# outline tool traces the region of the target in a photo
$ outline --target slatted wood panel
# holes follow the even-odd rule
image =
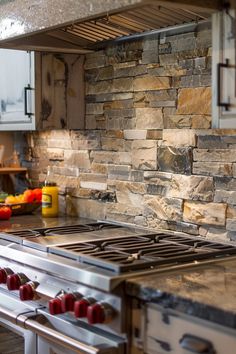
[[[0,354],[24,354],[24,338],[5,328],[4,327],[0,327]]]

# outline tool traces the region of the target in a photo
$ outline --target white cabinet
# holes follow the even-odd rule
[[[35,130],[35,96],[34,85],[35,81],[34,74],[34,53],[30,52],[4,49],[0,49],[0,131],[21,130]]]
[[[85,101],[84,72],[84,55],[76,54],[29,52],[16,50],[0,49],[0,131],[20,130],[24,131],[29,130],[58,129],[84,129]]]
[[[229,8],[214,14],[212,24],[213,41],[212,56],[213,63],[212,81],[213,95],[212,104],[213,128],[236,128],[236,13],[234,9]]]

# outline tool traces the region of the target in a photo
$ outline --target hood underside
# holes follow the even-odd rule
[[[13,12],[14,4],[23,0],[16,0],[2,5],[0,0],[0,10],[6,10],[0,12],[0,47],[7,48],[30,50],[53,51],[58,51],[80,53],[86,53],[97,49],[113,41],[118,41],[135,37],[153,33],[162,29],[166,29],[181,25],[196,24],[210,19],[212,13],[220,8],[220,1],[215,0],[195,1],[191,0],[157,1],[129,0],[112,1],[106,0],[98,2],[98,8],[93,7],[93,1],[90,1],[90,8],[95,10],[90,12],[84,10],[84,18],[81,10],[79,13],[81,18],[75,19],[79,16],[70,7],[69,11],[72,15],[68,16],[68,12],[63,7],[58,8],[60,20],[49,18],[36,27],[39,20],[40,12],[34,19],[34,24],[31,16],[24,18],[21,10],[21,15],[16,15],[16,7]],[[10,25],[7,21],[11,17],[9,12],[12,8],[13,13]],[[47,4],[49,7],[44,9],[50,14],[50,4]],[[69,0],[68,4],[72,6],[75,1]],[[29,10],[33,13],[32,0]],[[55,8],[57,2],[61,3],[60,0],[53,2]],[[54,17],[58,16],[54,10]],[[100,16],[96,11],[102,12]],[[41,0],[41,5],[46,2]],[[77,5],[81,1],[76,1]],[[64,17],[62,16],[65,10]]]

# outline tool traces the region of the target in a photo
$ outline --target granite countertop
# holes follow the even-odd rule
[[[126,289],[129,295],[140,298],[142,300],[156,303],[166,308],[173,309],[177,311],[213,322],[232,328],[236,329],[236,257],[231,257],[231,259],[213,262],[208,264],[196,265],[168,272],[147,274],[136,278],[132,278],[127,281]]]
[[[43,218],[40,213],[36,213],[38,214],[20,215],[11,217],[9,220],[0,220],[0,232],[9,232],[17,230],[29,229],[42,228],[47,228],[59,226],[72,225],[86,223],[96,222],[96,220],[89,219],[76,217],[65,216],[61,216],[53,218]]]

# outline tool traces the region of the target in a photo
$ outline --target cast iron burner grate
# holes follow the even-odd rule
[[[100,240],[93,242],[69,244],[49,247],[48,252],[76,260],[79,262],[117,273],[119,273],[172,264],[179,264],[196,260],[200,260],[236,254],[236,246],[207,241],[200,239],[175,235],[159,235],[138,236],[124,237],[104,240]]]
[[[96,223],[82,224],[62,226],[49,228],[37,228],[33,230],[29,229],[20,230],[1,233],[0,238],[9,241],[21,244],[23,241],[23,239],[33,238],[41,236],[48,236],[63,235],[87,232],[91,232],[103,229],[108,229],[121,228],[120,225],[111,224],[100,222]]]

